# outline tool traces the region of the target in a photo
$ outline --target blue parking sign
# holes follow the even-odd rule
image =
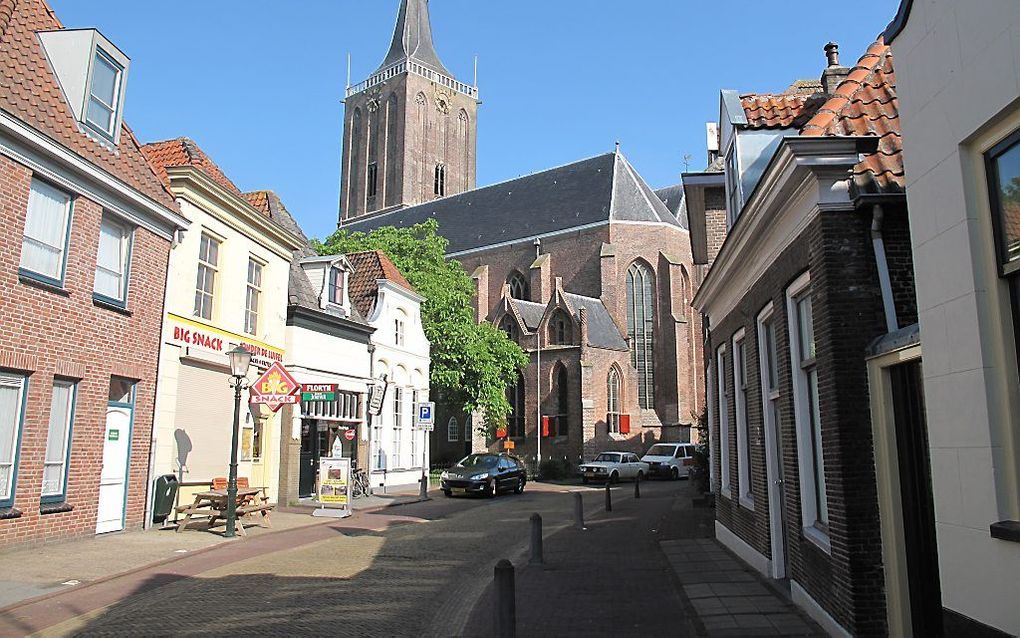
[[[421,429],[432,430],[434,426],[434,420],[435,404],[432,402],[426,402],[422,403],[417,403],[415,415],[415,426]]]

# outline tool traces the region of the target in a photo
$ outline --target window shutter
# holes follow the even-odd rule
[[[620,416],[620,434],[629,434],[631,430],[630,423],[630,415],[624,414]]]
[[[505,427],[499,427],[496,431],[496,438],[499,439],[503,439],[507,437],[507,428]]]
[[[542,436],[546,437],[550,436],[550,416],[542,416]]]

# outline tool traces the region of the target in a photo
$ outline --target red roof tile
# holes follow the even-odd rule
[[[741,96],[741,102],[748,122],[746,127],[754,129],[789,128],[794,127],[798,128],[814,115],[822,100],[807,92],[777,94],[746,94]]]
[[[140,149],[140,145],[128,127],[124,125],[116,148],[112,149],[92,138],[82,131],[61,89],[35,32],[63,28],[44,0],[0,0],[0,108],[4,111],[93,164],[113,175],[161,205],[177,211],[174,199],[155,174]]]
[[[272,217],[269,200],[269,191],[256,191],[244,194],[243,197],[247,200],[250,205],[263,214],[268,217]]]
[[[205,153],[193,140],[184,137],[146,144],[142,149],[162,181],[169,188],[169,179],[166,168],[174,167],[191,166],[201,171],[218,184],[238,196],[243,196],[240,190]]]
[[[839,135],[856,136],[873,136],[879,138],[878,150],[866,156],[854,169],[854,177],[857,187],[865,192],[902,190],[905,186],[902,153],[902,142],[893,58],[890,48],[880,39],[872,44],[832,95],[803,127],[801,134],[807,136]]]
[[[364,318],[370,315],[375,302],[378,289],[378,279],[385,279],[414,293],[414,289],[385,253],[378,250],[345,255],[356,271],[348,283],[348,292],[351,299]]]

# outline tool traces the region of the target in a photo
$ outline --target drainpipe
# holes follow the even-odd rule
[[[366,474],[368,481],[368,495],[372,495],[373,491],[372,482],[372,470],[374,459],[374,452],[372,444],[373,432],[372,413],[370,408],[371,396],[371,390],[375,384],[374,369],[374,356],[376,349],[375,344],[370,342],[368,346],[369,362],[369,367],[370,391],[368,395],[368,401],[366,405],[366,425],[367,429],[368,459]]]
[[[877,204],[873,206],[873,219],[871,229],[871,234],[882,296],[887,332],[892,333],[899,329],[894,300],[891,287],[891,281],[882,232],[884,217],[884,212],[881,205]]]

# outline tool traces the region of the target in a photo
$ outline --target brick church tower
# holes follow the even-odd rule
[[[440,60],[434,48],[427,0],[402,0],[390,49],[381,66],[365,81],[346,90],[340,213],[340,223],[369,214],[406,207],[474,189],[476,180],[476,116],[478,103],[478,87],[457,81]]]

